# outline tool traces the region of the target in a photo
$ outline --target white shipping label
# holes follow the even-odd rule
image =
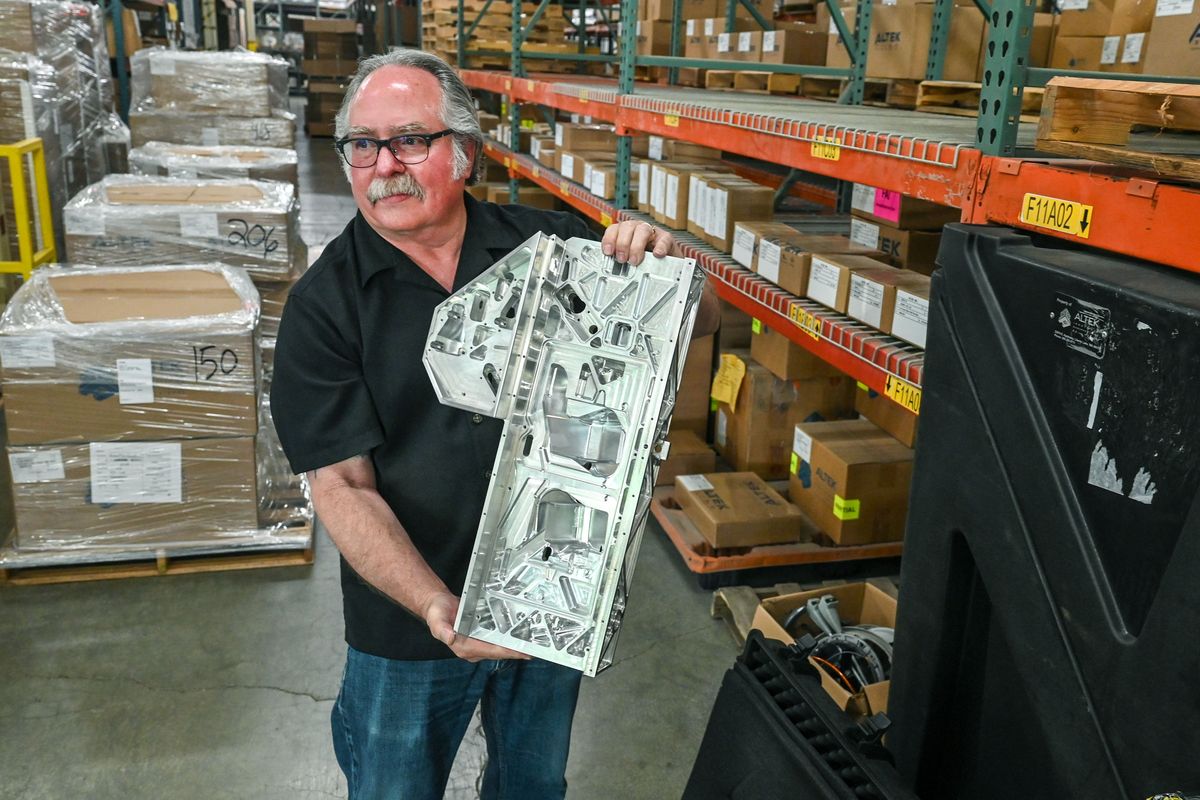
[[[119,398],[119,404],[141,404],[154,402],[152,363],[150,359],[117,359],[117,371]]]
[[[718,411],[715,434],[715,443],[721,447],[725,447],[727,440],[727,433],[728,421],[723,408]]]
[[[649,136],[648,157],[654,160],[663,160],[664,139],[658,136]]]
[[[150,71],[151,75],[162,76],[176,75],[176,63],[173,55],[156,53],[150,56]]]
[[[861,184],[854,184],[852,195],[852,208],[869,214],[873,214],[875,209],[875,203],[876,191],[874,187]]]
[[[776,51],[776,41],[777,31],[765,31],[763,34],[763,41],[762,50],[764,53]]]
[[[574,157],[570,154],[564,153],[562,157],[561,167],[563,175],[569,179],[574,180]]]
[[[850,225],[850,240],[855,243],[873,249],[878,249],[880,237],[880,226],[852,217]]]
[[[1103,40],[1100,60],[1101,64],[1107,65],[1116,64],[1120,47],[1121,36],[1106,36]]]
[[[726,53],[730,52],[731,46],[731,35],[728,33],[723,33],[718,35],[718,53]]]
[[[92,209],[64,209],[64,224],[65,232],[70,235],[91,236],[105,236],[105,221],[103,212]]]
[[[794,432],[793,446],[792,450],[800,459],[807,462],[811,462],[812,439],[810,435],[797,427]]]
[[[1059,9],[1062,11],[1086,11],[1089,5],[1089,0],[1059,0]]]
[[[728,192],[723,189],[713,188],[712,193],[712,213],[709,220],[709,227],[708,232],[719,239],[725,239],[728,231]]]
[[[757,272],[764,278],[778,285],[780,276],[781,247],[777,244],[763,239],[759,245]]]
[[[591,191],[593,175],[593,167],[588,163],[584,161],[584,168],[582,184],[587,187]]]
[[[1135,64],[1140,62],[1146,33],[1132,33],[1125,36],[1124,46],[1122,50],[1121,63],[1130,64]]]
[[[0,360],[6,369],[39,368],[56,366],[54,341],[51,335],[30,335],[26,336],[0,336]]]
[[[705,27],[704,25],[705,36],[713,36],[715,33],[715,24],[716,20],[710,18],[705,20]]]
[[[690,37],[696,35],[696,19],[688,19],[686,22],[686,35]]]
[[[13,483],[32,483],[65,479],[64,468],[60,449],[27,452],[10,452],[9,458],[12,475]]]
[[[703,475],[695,474],[693,475],[681,475],[676,478],[677,482],[685,491],[692,492],[713,490],[713,484]]]
[[[205,146],[218,146],[221,144],[220,139],[220,132],[218,128],[208,127],[201,129],[201,144]]]
[[[814,256],[811,261],[811,265],[807,296],[831,308],[836,308],[836,304],[841,272],[840,268],[818,257]]]
[[[560,126],[556,126],[555,133],[555,141],[556,147],[561,147],[563,144],[564,129],[562,125],[558,125]]]
[[[757,237],[754,233],[738,223],[734,228],[732,255],[735,261],[748,269],[752,268],[755,245]]]
[[[533,138],[531,141],[530,152],[533,157],[536,158],[540,155],[541,143],[539,139]]]
[[[1167,16],[1188,15],[1193,12],[1195,5],[1195,0],[1158,0],[1155,13],[1156,16]]]
[[[650,203],[652,210],[662,215],[665,199],[665,193],[666,173],[663,169],[656,167],[652,167],[652,183]]]
[[[929,301],[922,297],[911,294],[903,290],[898,290],[897,295],[892,330],[893,335],[924,348],[926,339]]]
[[[607,193],[607,174],[601,170],[593,170],[592,176],[591,189],[592,193],[602,197]]]
[[[677,219],[678,215],[678,196],[679,180],[678,176],[672,174],[668,174],[666,182],[666,193],[664,211],[663,212],[670,222],[674,223]]]
[[[179,216],[180,236],[185,239],[200,238],[218,238],[220,234],[217,214],[206,212],[181,212]]]
[[[833,18],[831,16],[829,24],[829,29],[828,33],[837,37],[839,44],[841,41],[840,34],[838,30],[837,25]]]
[[[884,289],[882,285],[855,275],[851,275],[850,292],[847,311],[848,315],[877,328],[881,325],[884,296]]]
[[[638,185],[638,203],[640,207],[649,204],[649,193],[650,187],[649,172],[650,164],[641,161],[638,165],[638,174],[639,178]]]
[[[181,444],[177,442],[159,442],[155,443],[90,443],[91,499],[94,504],[117,503],[182,503],[181,468]]]
[[[739,32],[738,45],[738,52],[745,53],[751,52],[752,48],[752,39],[751,32]]]
[[[699,209],[704,199],[700,179],[692,174],[689,178],[689,204],[687,214],[688,222],[698,224],[699,216]]]

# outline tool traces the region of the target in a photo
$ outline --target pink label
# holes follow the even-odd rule
[[[874,215],[898,224],[900,213],[901,195],[897,192],[881,189],[876,189]]]

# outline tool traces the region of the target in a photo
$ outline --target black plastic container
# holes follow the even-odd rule
[[[896,656],[889,706],[895,725],[888,741],[902,772],[923,799],[1140,798],[1174,789],[1200,794],[1200,379],[1200,276],[1107,255],[1064,249],[1003,228],[950,225],[945,229],[933,286],[921,426],[901,580]]]
[[[886,718],[858,723],[836,706],[821,687],[817,673],[796,650],[751,631],[742,655],[724,678],[684,795],[684,800],[916,800],[904,787],[888,753],[875,741]]]

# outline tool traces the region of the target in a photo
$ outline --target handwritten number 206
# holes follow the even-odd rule
[[[250,225],[246,220],[236,218],[228,220],[233,229],[226,238],[230,245],[239,245],[249,248],[262,248],[264,256],[268,255],[278,248],[279,243],[273,236],[275,226],[267,228],[260,224]]]

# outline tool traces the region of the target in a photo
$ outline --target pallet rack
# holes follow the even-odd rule
[[[522,33],[519,6],[514,3],[514,39],[510,73],[462,69],[467,85],[505,97],[515,140],[521,103],[533,103],[613,123],[618,131],[616,200],[607,202],[522,155],[492,142],[486,152],[509,167],[514,192],[517,176],[531,179],[603,225],[622,218],[642,218],[629,208],[629,133],[647,133],[714,147],[726,152],[782,164],[794,170],[784,188],[798,171],[867,184],[958,208],[964,223],[1001,224],[1178,268],[1200,272],[1200,259],[1190,245],[1190,220],[1200,218],[1200,189],[1090,162],[1040,157],[1033,149],[1033,125],[1019,121],[1024,86],[1040,86],[1058,72],[1026,67],[1035,4],[1027,0],[975,0],[988,23],[988,48],[979,117],[958,117],[858,106],[862,96],[871,3],[859,0],[856,11],[860,26],[851,33],[835,3],[826,3],[851,53],[852,69],[756,64],[760,71],[844,76],[847,85],[838,105],[799,99],[633,83],[634,67],[651,66],[678,68],[728,68],[727,62],[635,55],[636,0],[622,1],[620,56],[592,57],[620,64],[619,78],[524,74],[519,49]],[[922,355],[918,350],[780,290],[692,238],[682,234],[684,250],[713,276],[721,296],[877,391],[919,410]],[[1061,230],[1039,224],[1027,213],[1030,195],[1071,203],[1089,212],[1088,230]],[[953,0],[937,0],[926,78],[940,79]],[[1124,75],[1120,78],[1179,84],[1186,78]],[[474,53],[460,40],[460,67]],[[678,30],[674,32],[671,52],[678,52]],[[549,0],[543,0],[535,17],[544,12]],[[735,2],[728,4],[731,28]],[[1095,78],[1096,73],[1062,72]]]

